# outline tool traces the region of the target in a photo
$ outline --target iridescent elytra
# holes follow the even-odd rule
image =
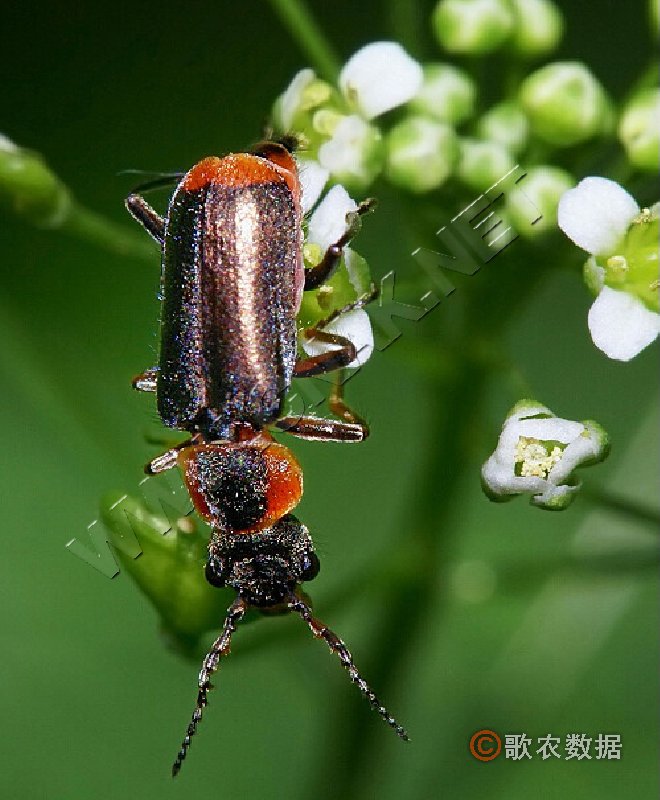
[[[337,347],[333,351],[297,360],[296,316],[305,290],[315,289],[326,282],[340,262],[343,249],[360,228],[360,216],[371,208],[374,201],[365,201],[346,217],[344,234],[330,246],[317,266],[304,270],[300,177],[289,139],[258,144],[251,152],[204,158],[182,176],[171,197],[163,218],[137,192],[125,201],[129,211],[161,245],[162,254],[159,364],[135,378],[135,388],[156,393],[158,412],[165,426],[189,432],[197,441],[236,440],[242,429],[257,432],[274,425],[304,438],[340,441],[363,441],[369,428],[346,406],[339,391],[333,393],[331,408],[342,420],[325,420],[314,417],[281,418],[283,398],[294,376],[309,377],[349,365],[357,353],[349,340],[322,330],[325,320],[307,332]],[[146,470],[156,472],[173,466],[176,454],[172,452],[153,460]],[[373,296],[369,293],[332,315],[365,305]]]

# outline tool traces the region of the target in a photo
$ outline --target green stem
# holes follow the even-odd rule
[[[133,231],[126,226],[117,224],[75,202],[59,229],[86,240],[108,251],[121,256],[135,257],[141,260],[153,263],[157,258],[157,248],[145,233],[137,228]]]
[[[408,2],[401,2],[401,0],[390,0],[388,7],[389,19],[389,26],[392,32],[392,38],[402,44],[413,57],[422,58],[422,53],[420,44],[424,38],[426,19],[418,3]]]
[[[609,492],[593,487],[584,487],[582,491],[583,496],[593,504],[622,515],[630,517],[642,523],[652,525],[656,530],[660,530],[660,511],[631,499],[615,495]]]
[[[270,0],[271,6],[298,45],[320,76],[333,83],[336,81],[340,68],[340,61],[331,45],[307,8],[303,0]]]

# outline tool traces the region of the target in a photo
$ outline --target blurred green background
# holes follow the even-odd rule
[[[539,248],[527,268],[537,287],[524,303],[504,299],[494,311],[506,320],[507,355],[541,400],[562,417],[597,419],[611,434],[614,446],[609,461],[584,473],[587,489],[565,513],[543,513],[520,499],[503,507],[487,502],[479,487],[479,466],[493,449],[503,416],[521,395],[504,368],[477,379],[459,357],[472,349],[462,321],[472,282],[493,279],[480,274],[459,282],[457,291],[420,323],[401,323],[402,337],[349,384],[349,396],[369,420],[374,435],[360,448],[288,441],[305,469],[306,493],[299,514],[315,537],[322,561],[322,573],[310,588],[318,614],[346,639],[362,671],[413,737],[405,746],[372,714],[331,657],[296,618],[267,619],[238,631],[188,763],[175,784],[168,771],[193,705],[198,662],[182,660],[163,646],[155,613],[124,573],[111,581],[64,549],[98,516],[98,498],[110,489],[134,492],[154,447],[144,436],[158,430],[152,399],[133,394],[130,377],[153,363],[156,344],[158,263],[117,257],[82,241],[42,230],[3,213],[0,230],[3,278],[0,305],[3,443],[3,525],[0,564],[3,600],[1,680],[3,797],[52,799],[199,796],[290,798],[585,798],[656,797],[658,792],[658,650],[657,523],[594,501],[593,494],[610,494],[657,508],[657,344],[627,365],[607,360],[592,345],[586,329],[587,294],[575,263],[562,271],[550,248]],[[241,149],[258,138],[272,102],[305,61],[267,3],[100,3],[89,5],[26,2],[3,8],[2,133],[43,155],[82,203],[130,228],[122,201],[136,180],[121,170],[183,170],[204,155]],[[616,96],[641,72],[649,57],[646,4],[562,3],[568,29],[557,57],[583,58]],[[529,736],[620,733],[623,745],[622,761],[477,762],[468,754],[468,739],[480,728]],[[309,4],[343,59],[368,40],[397,37],[401,4],[339,0]],[[393,190],[375,188],[382,205],[365,226],[358,246],[377,275],[395,269],[403,282],[414,276],[409,253],[422,242],[397,229],[401,202]],[[430,50],[426,21],[432,4],[419,3],[418,53]],[[505,270],[516,245],[500,258],[494,268]],[[392,552],[387,571],[372,568]]]

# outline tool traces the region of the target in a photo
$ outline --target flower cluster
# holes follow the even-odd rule
[[[558,418],[546,407],[532,400],[521,400],[507,415],[496,449],[482,467],[482,484],[484,491],[492,501],[506,501],[519,494],[531,494],[531,503],[546,510],[562,510],[571,503],[581,484],[573,474],[577,467],[602,461],[609,453],[609,440],[605,431],[594,421],[579,422]]]

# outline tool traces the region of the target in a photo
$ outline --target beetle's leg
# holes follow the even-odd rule
[[[126,207],[129,212],[146,230],[155,240],[162,244],[164,240],[165,230],[165,221],[147,202],[140,194],[131,194],[126,198],[125,203]]]
[[[349,212],[346,216],[346,229],[343,235],[333,244],[329,246],[318,265],[306,270],[304,290],[306,291],[317,288],[327,281],[339,264],[344,249],[357,234],[361,227],[360,217],[374,209],[377,200],[370,198],[361,202],[355,212]]]
[[[133,377],[132,384],[133,388],[139,391],[148,392],[157,392],[157,382],[158,368],[150,368],[145,371],[134,378]]]
[[[348,365],[358,356],[355,345],[349,340],[341,335],[322,330],[329,324],[341,315],[363,307],[378,296],[378,288],[373,283],[370,291],[362,295],[343,307],[334,311],[327,317],[317,323],[315,327],[306,329],[302,334],[308,339],[312,339],[337,346],[337,349],[303,359],[295,364],[294,377],[310,377],[316,375],[324,374]]]
[[[360,426],[365,431],[364,438],[368,435],[368,425],[346,402],[344,396],[344,383],[346,382],[341,380],[341,374],[338,374],[331,390],[328,400],[328,405],[333,414],[334,414],[346,423]]]
[[[170,448],[146,464],[144,468],[145,473],[149,475],[157,474],[173,468],[177,466],[177,458],[180,451],[185,448],[193,444],[200,438],[196,435]]]
[[[316,327],[304,331],[306,338],[338,346],[337,348],[314,356],[310,356],[297,362],[294,369],[294,377],[309,377],[324,374],[348,365],[357,358],[357,352],[354,344],[346,338],[336,334],[323,331]]]
[[[329,441],[349,443],[363,442],[369,434],[368,426],[361,422],[348,422],[314,417],[296,416],[282,417],[274,423],[276,427],[299,438],[318,441]]]

